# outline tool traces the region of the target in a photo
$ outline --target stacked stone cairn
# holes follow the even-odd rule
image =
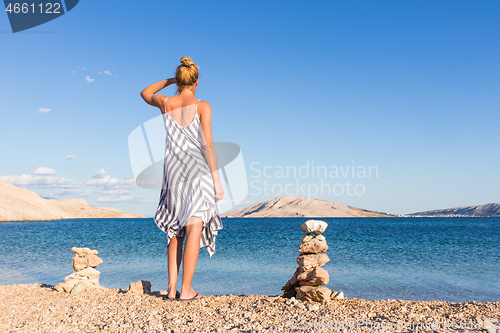
[[[97,256],[98,252],[97,250],[92,250],[88,248],[81,248],[73,247],[71,251],[75,254],[72,260],[72,265],[75,271],[75,272],[65,277],[65,281],[58,284],[54,287],[57,291],[73,294],[79,294],[88,289],[95,288],[103,290],[107,290],[108,289],[99,285],[99,278],[100,272],[96,270],[97,266],[103,262],[103,260]]]
[[[297,257],[297,262],[299,266],[296,270],[293,276],[280,290],[284,293],[282,298],[295,298],[302,301],[319,302],[323,302],[333,298],[343,298],[343,293],[334,292],[323,286],[329,284],[329,275],[327,271],[321,267],[330,260],[327,254],[325,253],[328,249],[326,239],[322,234],[326,229],[328,225],[326,222],[317,220],[308,220],[300,226],[305,235],[301,239],[301,244],[298,250],[301,254]]]

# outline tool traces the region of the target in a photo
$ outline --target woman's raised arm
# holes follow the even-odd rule
[[[169,78],[171,79],[164,80],[154,83],[142,90],[140,94],[144,101],[149,104],[153,106],[158,107],[163,113],[163,104],[166,96],[160,94],[156,94],[157,92],[170,85],[176,83],[176,78]]]

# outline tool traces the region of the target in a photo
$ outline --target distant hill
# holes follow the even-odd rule
[[[24,221],[53,220],[77,218],[144,218],[141,214],[125,213],[113,208],[103,207],[95,207],[91,206],[83,199],[70,199],[60,200],[52,199],[48,200],[41,197],[35,193],[26,189],[17,187],[12,184],[0,181],[0,222],[13,221]]]
[[[461,217],[459,216],[468,217],[496,217],[500,216],[500,203],[490,203],[490,204],[460,207],[454,208],[434,210],[414,213],[412,214],[407,214],[410,216],[422,216],[445,217]]]
[[[366,210],[324,200],[307,198],[295,196],[281,196],[272,200],[253,204],[246,208],[240,209],[222,214],[221,217],[394,217],[395,215],[373,211]]]

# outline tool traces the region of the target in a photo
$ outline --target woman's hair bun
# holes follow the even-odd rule
[[[188,67],[192,67],[190,66],[195,65],[193,61],[192,61],[190,57],[185,56],[181,58],[181,61],[180,61],[183,66]]]
[[[198,71],[199,67],[192,61],[190,57],[184,56],[180,59],[181,64],[177,67],[175,75],[178,87],[178,93],[188,87],[193,85],[197,80],[199,75]]]

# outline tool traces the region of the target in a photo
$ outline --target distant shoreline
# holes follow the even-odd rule
[[[412,216],[402,215],[400,216],[382,216],[376,217],[372,216],[354,217],[327,217],[323,216],[319,217],[280,217],[276,216],[262,217],[255,217],[245,216],[241,217],[225,216],[221,216],[222,219],[295,219],[299,218],[314,219],[330,218],[343,219],[364,219],[387,218],[500,218],[500,216]],[[66,218],[62,219],[42,220],[29,220],[7,221],[0,221],[0,223],[7,223],[11,222],[15,223],[30,222],[46,222],[74,220],[97,220],[101,219],[106,220],[116,219],[120,220],[143,219],[154,219],[154,217],[133,217],[131,218],[118,217],[114,218]]]

